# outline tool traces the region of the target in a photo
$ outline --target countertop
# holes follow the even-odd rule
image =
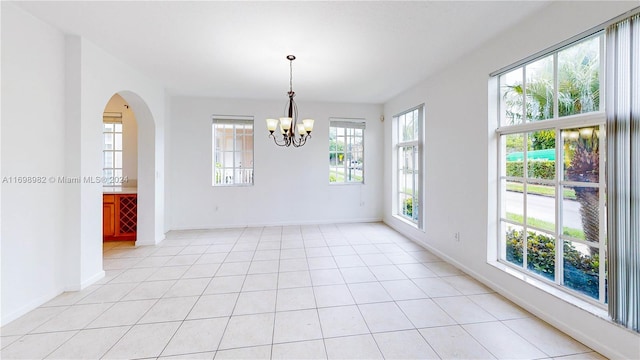
[[[137,187],[121,187],[118,186],[114,187],[103,187],[103,194],[137,194]]]

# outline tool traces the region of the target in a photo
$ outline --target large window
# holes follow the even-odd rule
[[[498,75],[499,93],[499,175],[500,181],[499,200],[499,252],[500,260],[527,273],[603,304],[607,301],[606,280],[605,188],[604,165],[605,133],[605,116],[601,109],[600,98],[603,73],[603,35],[597,34],[588,38],[550,53]]]
[[[330,119],[329,140],[329,179],[330,183],[364,183],[364,142],[365,120]]]
[[[395,195],[397,207],[396,214],[402,218],[415,224],[417,227],[422,228],[421,216],[421,195],[422,171],[422,139],[423,105],[398,115],[394,117],[395,134],[396,172],[396,187]]]
[[[123,133],[122,114],[114,112],[103,113],[103,172],[104,186],[118,186],[122,183],[114,181],[122,178],[123,174],[122,170],[123,164]]]
[[[221,117],[214,116],[212,126],[213,148],[213,161],[212,182],[213,186],[244,186],[253,184],[253,118]]]

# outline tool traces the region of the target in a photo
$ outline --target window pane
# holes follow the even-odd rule
[[[589,241],[594,243],[598,243],[600,238],[600,230],[599,217],[600,213],[599,196],[599,189],[596,187],[565,187],[563,199],[563,234],[575,238]]]
[[[524,177],[524,172],[523,168],[524,160],[524,134],[510,134],[502,137],[504,142],[506,169],[505,167],[506,174],[502,174],[511,177]]]
[[[599,254],[597,248],[574,242],[568,241],[564,241],[563,263],[564,265],[564,276],[563,280],[565,286],[594,298],[598,300],[599,294]]]
[[[122,133],[117,133],[113,135],[115,136],[114,148],[116,150],[122,150]]]
[[[103,123],[103,132],[113,132],[114,127],[113,125],[115,124],[111,123]]]
[[[416,121],[418,120],[414,118],[415,112],[409,112],[404,117],[404,122],[401,126],[402,136],[402,141],[412,141],[416,139],[417,127]]]
[[[527,176],[531,178],[551,180],[555,179],[555,161],[556,155],[555,130],[551,129],[536,131],[537,132],[528,133],[527,168]]]
[[[242,166],[245,168],[253,168],[253,152],[243,152],[242,155],[243,162]]]
[[[531,271],[552,280],[555,278],[555,237],[545,233],[534,231],[527,231],[527,268]]]
[[[214,184],[222,184],[224,176],[223,175],[223,170],[219,167],[218,166],[219,162],[215,167],[214,172]]]
[[[526,204],[527,212],[527,226],[549,231],[551,232],[555,232],[556,217],[555,191],[555,187],[546,185],[527,184]]]
[[[399,160],[402,162],[398,165],[402,168],[406,170],[413,170],[414,168],[415,161],[414,160],[414,147],[410,146],[406,147],[401,147],[400,150],[400,156]]]
[[[600,94],[599,74],[600,70],[600,37],[595,37],[559,52],[558,55],[558,66],[559,92],[558,96],[559,108],[559,116],[563,116],[591,112],[599,110]]]
[[[122,123],[115,123],[114,126],[114,131],[117,132],[122,133],[123,131],[123,127]]]
[[[338,157],[338,164],[343,165],[346,157],[344,152],[345,150],[345,145],[344,138],[340,137],[338,139],[337,146],[338,152],[339,150]]]
[[[413,181],[413,173],[409,171],[407,171],[401,170],[399,178],[399,184],[400,188],[399,191],[404,194],[408,196],[412,197],[414,192]]]
[[[412,208],[411,213],[411,217],[414,222],[416,222],[418,221],[419,213],[419,202],[418,202],[416,197],[414,197],[411,204]]]
[[[554,88],[554,79],[553,56],[549,56],[526,66],[525,70],[526,74],[526,105],[527,111],[526,113],[528,121],[535,121],[553,118],[553,110],[554,104],[553,100]]]
[[[109,168],[113,167],[113,152],[109,151],[107,151],[103,153],[103,167],[105,168]]]
[[[515,70],[500,76],[500,104],[501,118],[500,125],[513,125],[522,123],[524,95],[522,83],[523,81],[523,68],[519,68]]]
[[[338,164],[338,154],[335,152],[330,152],[329,155],[329,160],[330,166],[337,166]]]
[[[414,219],[414,213],[413,215],[414,210],[413,197],[405,194],[400,194],[399,197],[400,200],[401,214],[406,217],[410,219]]]
[[[104,139],[104,149],[106,150],[110,150],[115,148],[113,146],[114,142],[114,135],[111,133],[105,133],[104,135],[103,133]]]
[[[524,232],[522,227],[510,224],[504,223],[503,224],[504,243],[506,248],[505,260],[521,267],[523,266],[523,242]]]
[[[114,153],[115,159],[114,167],[117,168],[122,168],[122,159],[123,153],[120,151],[118,151]]]
[[[332,182],[336,182],[341,181],[341,177],[337,169],[331,169],[329,175],[329,181]]]
[[[238,135],[237,135],[235,139],[236,143],[235,146],[235,150],[239,150],[243,149],[244,145],[244,136]]]
[[[566,181],[599,183],[599,132],[598,127],[586,127],[584,128],[568,129],[562,130],[562,135],[564,143],[564,157],[563,161],[564,167],[564,178]]]
[[[517,181],[506,181],[502,194],[502,208],[505,213],[505,218],[514,222],[523,223],[524,219],[524,183]]]

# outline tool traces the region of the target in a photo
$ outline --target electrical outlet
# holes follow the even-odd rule
[[[456,242],[460,242],[460,232],[455,232],[454,234],[454,238]]]

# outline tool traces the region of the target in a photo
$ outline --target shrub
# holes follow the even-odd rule
[[[403,214],[404,214],[409,217],[412,217],[413,213],[413,209],[412,198],[410,197],[404,200],[403,210]]]
[[[548,160],[532,160],[528,162],[528,171],[529,177],[544,179],[554,179],[555,175],[555,162]],[[508,176],[523,177],[523,168],[524,166],[522,161],[510,161],[506,163],[506,175]]]
[[[582,292],[594,298],[598,298],[599,277],[598,279],[599,257],[597,253],[592,256],[585,255],[579,251],[569,242],[565,240],[563,249],[564,285],[575,290]],[[528,269],[554,281],[555,271],[555,241],[553,237],[531,231],[527,231],[527,259]],[[523,231],[510,228],[506,235],[506,260],[518,265],[523,266]]]

